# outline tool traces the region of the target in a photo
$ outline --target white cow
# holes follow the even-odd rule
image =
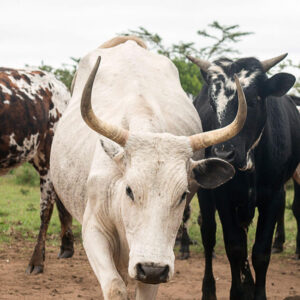
[[[181,87],[177,69],[169,59],[163,56],[149,52],[142,41],[134,37],[121,37],[111,40],[87,55],[80,61],[71,101],[58,126],[52,147],[51,160],[51,173],[56,191],[68,210],[82,225],[83,244],[90,263],[101,285],[105,299],[127,299],[126,284],[126,275],[137,280],[136,299],[155,299],[159,283],[169,281],[174,272],[174,257],[173,248],[177,231],[181,221],[188,191],[189,182],[195,179],[204,187],[212,188],[222,184],[233,176],[234,170],[230,164],[219,159],[200,160],[196,162],[192,158],[202,158],[204,148],[232,137],[242,128],[246,115],[245,101],[238,81],[240,105],[236,119],[226,127],[213,132],[203,133],[200,120],[196,111]],[[101,55],[102,61],[101,66],[98,70]]]

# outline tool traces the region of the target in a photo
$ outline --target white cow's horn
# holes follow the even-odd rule
[[[220,143],[224,142],[230,139],[239,133],[243,127],[247,116],[247,105],[244,93],[239,81],[238,77],[234,74],[235,82],[237,87],[238,99],[238,111],[236,116],[232,123],[231,123],[225,127],[218,129],[194,135],[189,137],[192,149],[195,151]]]
[[[211,63],[205,60],[199,59],[200,58],[195,58],[189,55],[186,55],[187,58],[192,62],[198,66],[199,66],[200,69],[206,72],[208,71],[208,69],[211,65]]]
[[[261,62],[263,69],[265,72],[269,71],[269,70],[281,61],[288,55],[288,53],[284,53],[286,54],[283,54],[279,56],[266,60]]]
[[[94,130],[100,134],[114,141],[123,147],[125,145],[129,135],[129,131],[107,123],[96,117],[92,109],[91,102],[91,97],[93,85],[99,65],[100,65],[101,57],[99,56],[95,65],[87,81],[83,90],[81,101],[81,114],[84,120],[90,128]]]

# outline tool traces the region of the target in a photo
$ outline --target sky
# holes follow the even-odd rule
[[[208,40],[201,38],[196,32],[216,20],[221,24],[228,25],[239,24],[241,31],[252,31],[253,35],[244,37],[242,41],[236,45],[242,56],[254,56],[262,60],[270,58],[288,52],[290,58],[296,63],[300,63],[300,0],[209,0],[153,0],[149,1],[137,0],[14,0],[6,1],[0,0],[0,31],[1,35],[0,44],[0,67],[8,67],[21,68],[28,64],[34,66],[40,65],[42,61],[57,68],[64,63],[72,63],[70,57],[79,58],[119,33],[142,26],[151,32],[157,33],[163,38],[164,44],[168,45],[182,41],[193,41],[199,47],[207,44]]]

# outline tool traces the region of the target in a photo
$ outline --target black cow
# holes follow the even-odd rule
[[[238,76],[243,88],[247,101],[248,108],[247,119],[241,132],[235,137],[227,142],[219,144],[207,149],[206,156],[225,159],[235,166],[237,172],[232,180],[220,187],[212,190],[198,189],[198,196],[202,217],[201,231],[205,254],[205,272],[202,291],[203,295],[202,299],[216,299],[215,284],[212,268],[212,258],[215,241],[216,226],[215,217],[215,207],[218,211],[223,229],[226,252],[231,266],[232,282],[230,293],[230,300],[253,299],[266,299],[266,275],[269,263],[275,224],[280,210],[284,205],[284,184],[293,174],[300,160],[300,117],[295,105],[290,96],[284,96],[293,85],[295,81],[295,77],[287,73],[279,73],[268,79],[266,72],[287,56],[284,55],[262,62],[254,58],[244,58],[234,61],[226,58],[222,58],[210,63],[206,61],[189,58],[199,66],[206,82],[194,103],[202,121],[204,131],[220,128],[231,122],[237,112],[237,95],[234,83],[234,73]],[[255,206],[259,212],[255,241],[252,252],[252,261],[255,273],[255,282],[253,279],[247,258],[247,230],[254,216]]]
[[[294,173],[293,179],[294,189],[294,198],[292,206],[292,210],[297,222],[296,248],[296,252],[295,259],[300,260],[300,164],[297,169],[298,171]],[[283,250],[283,246],[285,242],[285,231],[284,220],[285,202],[284,205],[280,211],[277,221],[277,225],[276,229],[274,242],[273,244],[272,253],[281,253]]]
[[[292,206],[292,210],[297,222],[297,226],[296,249],[296,254],[295,258],[300,260],[300,166],[299,164],[293,176],[294,192],[294,200]],[[277,222],[275,237],[272,250],[272,253],[281,253],[283,250],[283,245],[285,241],[284,217],[285,205],[280,212]],[[296,96],[290,96],[296,105],[300,113],[300,98]]]

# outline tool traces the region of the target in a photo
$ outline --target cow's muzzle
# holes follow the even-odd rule
[[[136,266],[136,273],[137,271],[136,279],[144,283],[149,284],[157,284],[167,282],[169,275],[169,267],[168,265],[162,266],[158,266],[151,264],[144,264],[138,263]]]
[[[235,160],[236,158],[236,154],[235,149],[233,145],[227,145],[221,144],[219,145],[213,146],[211,151],[213,156],[218,158],[223,159],[232,164]]]

